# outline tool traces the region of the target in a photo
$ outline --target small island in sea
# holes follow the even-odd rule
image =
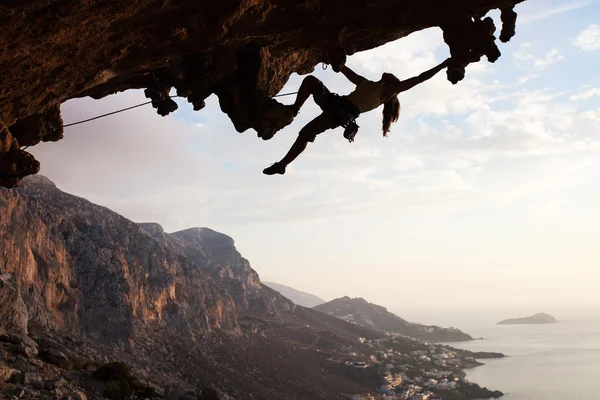
[[[502,320],[496,324],[547,324],[559,322],[552,316],[544,313],[537,313],[537,314],[527,317]]]

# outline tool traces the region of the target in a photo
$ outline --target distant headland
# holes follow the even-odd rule
[[[537,313],[537,314],[527,317],[503,320],[497,323],[499,324],[547,324],[559,322],[553,316],[543,313]]]

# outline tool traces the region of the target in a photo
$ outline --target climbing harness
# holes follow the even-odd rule
[[[329,106],[333,113],[333,121],[336,126],[340,126],[344,128],[344,132],[343,137],[347,139],[351,143],[353,142],[358,132],[359,127],[356,123],[356,120],[360,114],[358,108],[348,100],[334,93],[329,93]]]

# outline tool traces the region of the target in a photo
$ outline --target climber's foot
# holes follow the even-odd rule
[[[285,174],[286,168],[286,166],[278,162],[277,162],[268,167],[263,170],[263,174],[268,175],[273,175],[278,174],[282,175]]]

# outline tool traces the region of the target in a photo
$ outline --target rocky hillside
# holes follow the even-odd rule
[[[48,399],[65,398],[73,399],[98,398],[100,394],[113,399],[129,398],[132,390],[144,390],[149,398],[188,399],[227,399],[224,391],[237,398],[272,398],[325,399],[338,398],[340,391],[367,392],[377,385],[377,373],[362,387],[329,364],[326,357],[315,351],[319,348],[334,350],[361,346],[358,337],[377,339],[381,334],[295,305],[275,291],[262,285],[257,274],[235,248],[232,238],[202,227],[168,235],[158,224],[137,224],[105,208],[61,191],[44,176],[26,178],[18,190],[0,188],[0,398]],[[126,362],[130,368],[109,362]]]
[[[107,209],[61,191],[45,177],[37,176],[25,181],[18,191],[1,190],[0,195],[0,252],[0,272],[6,275],[5,281],[12,280],[27,308],[29,317],[46,327],[85,336],[106,343],[118,343],[131,341],[134,320],[160,321],[179,331],[194,335],[217,328],[232,333],[240,333],[236,316],[250,309],[276,314],[293,310],[293,303],[269,289],[263,289],[256,273],[234,248],[231,238],[206,229],[193,230],[167,235],[156,225],[140,226]]]
[[[269,139],[280,127],[276,118],[283,106],[272,98],[281,90],[292,73],[308,74],[321,62],[328,62],[330,50],[339,45],[349,55],[376,47],[429,27],[440,27],[454,61],[448,71],[448,79],[455,83],[463,78],[466,65],[480,60],[483,55],[493,63],[500,55],[495,37],[506,43],[515,33],[516,14],[512,8],[523,0],[463,0],[454,2],[434,0],[360,0],[332,1],[318,0],[299,2],[291,0],[220,1],[186,0],[174,1],[134,0],[123,2],[104,0],[74,2],[65,0],[0,1],[0,64],[5,74],[0,74],[0,186],[15,187],[21,177],[39,172],[39,162],[21,148],[45,141],[58,141],[64,136],[59,104],[69,99],[86,96],[98,98],[133,88],[144,89],[159,114],[164,116],[176,110],[178,105],[168,97],[172,88],[198,111],[205,106],[204,100],[213,93],[218,96],[221,108],[231,119],[236,130],[242,132],[252,128],[264,139]],[[503,26],[498,28],[480,20],[491,9],[501,9]]]
[[[267,286],[275,290],[281,294],[285,297],[291,300],[296,304],[304,307],[311,308],[321,304],[325,303],[325,300],[317,296],[297,290],[288,286],[275,283],[271,282],[262,282]]]
[[[455,328],[443,328],[436,326],[428,326],[415,323],[411,323],[390,312],[384,307],[370,303],[362,298],[351,298],[346,296],[315,307],[313,309],[359,325],[374,329],[395,333],[427,341],[439,342],[474,340],[471,336]]]

